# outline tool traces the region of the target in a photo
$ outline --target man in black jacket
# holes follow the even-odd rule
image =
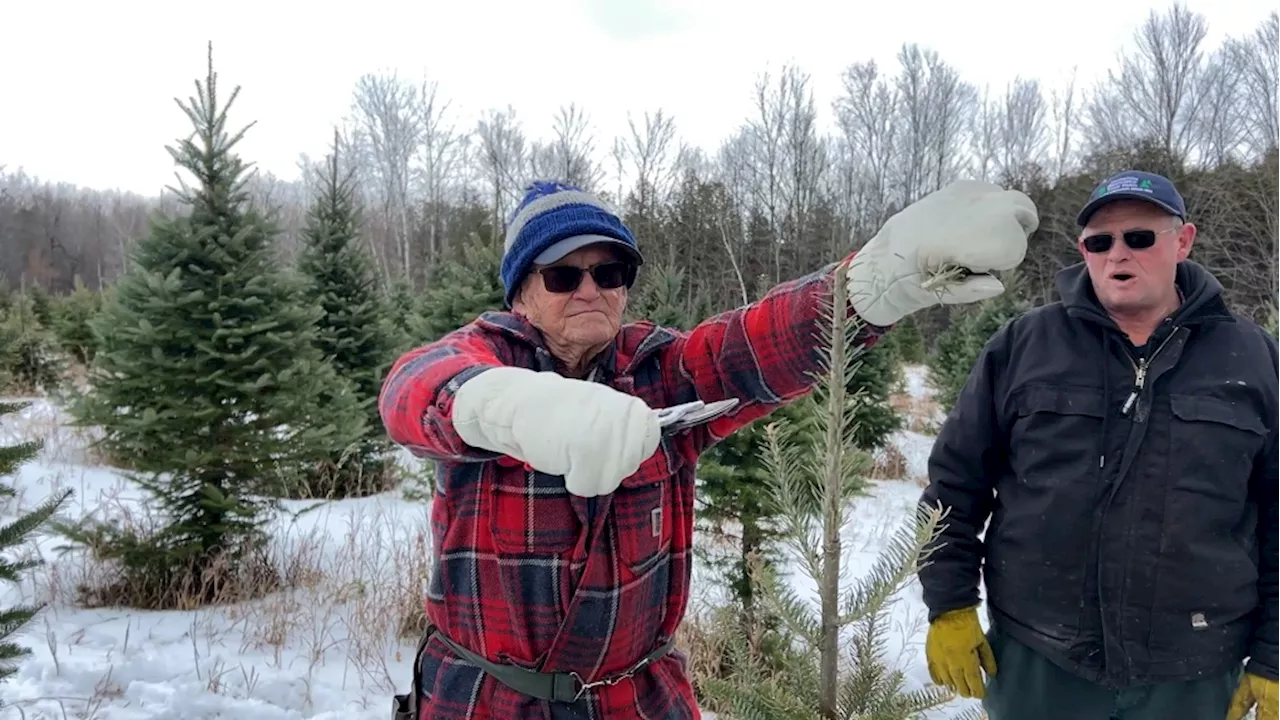
[[[1128,170],[1101,183],[1078,216],[1083,263],[1063,270],[1057,278],[1061,301],[1031,310],[1007,324],[990,338],[933,447],[923,502],[950,508],[943,537],[920,576],[931,625],[925,649],[932,678],[968,697],[981,697],[992,720],[1235,720],[1257,705],[1260,720],[1277,718],[1277,456],[1278,372],[1276,342],[1255,323],[1228,310],[1218,280],[1188,257],[1196,231],[1172,182],[1158,175]],[[990,632],[984,636],[978,618],[980,573],[985,581]]]

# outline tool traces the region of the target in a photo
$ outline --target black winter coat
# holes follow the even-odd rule
[[[1184,302],[1142,349],[1134,348],[1098,304],[1083,264],[1068,268],[1057,276],[1061,301],[1031,310],[1007,324],[989,340],[939,435],[929,461],[930,484],[921,501],[950,507],[942,544],[919,574],[931,620],[942,612],[979,604],[979,572],[986,582],[988,613],[1003,630],[1079,676],[1115,689],[1191,679],[1237,667],[1248,656],[1250,672],[1277,678],[1277,459],[1278,371],[1276,342],[1252,321],[1229,312],[1219,282],[1204,268],[1187,260],[1176,271]]]

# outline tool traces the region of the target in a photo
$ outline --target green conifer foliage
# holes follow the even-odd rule
[[[0,581],[18,584],[24,573],[40,564],[38,560],[31,559],[15,560],[11,551],[28,541],[30,534],[46,523],[71,495],[71,490],[66,490],[55,494],[42,503],[7,523],[0,525]],[[17,672],[16,662],[30,654],[30,650],[13,642],[15,635],[28,624],[44,606],[37,604],[24,604],[0,609],[0,682]],[[33,441],[9,446],[0,446],[0,478],[8,478],[15,475],[21,466],[35,458],[43,447],[43,442]],[[0,416],[14,413],[26,407],[27,403],[16,404],[0,402]],[[16,497],[16,491],[12,484],[0,480],[0,499]]]
[[[304,248],[299,259],[299,269],[307,279],[307,300],[324,311],[317,324],[317,346],[341,376],[351,382],[366,419],[365,432],[354,452],[348,454],[337,448],[332,457],[331,477],[312,493],[328,496],[355,496],[388,488],[394,471],[386,456],[390,448],[376,404],[384,375],[394,358],[395,329],[390,324],[387,304],[379,288],[372,258],[361,242],[358,232],[360,223],[351,176],[339,173],[336,137],[334,149],[327,162],[317,197],[310,208],[302,235]]]
[[[101,426],[105,451],[117,462],[139,472],[137,482],[152,495],[164,527],[146,536],[107,523],[62,529],[74,540],[90,544],[100,557],[116,559],[122,563],[121,583],[147,590],[100,600],[155,606],[215,600],[226,596],[232,581],[219,575],[250,570],[246,554],[260,546],[271,494],[285,493],[307,482],[332,454],[352,447],[364,432],[364,417],[349,386],[320,355],[314,327],[321,311],[303,301],[301,282],[274,265],[272,244],[276,229],[247,201],[245,163],[232,151],[245,132],[227,133],[227,111],[239,89],[221,106],[211,57],[208,75],[193,98],[179,104],[194,126],[193,134],[168,150],[179,166],[193,174],[196,184],[179,192],[190,214],[153,220],[149,235],[136,244],[129,272],[91,326],[102,342],[88,377],[93,388],[72,407],[79,424]]]
[[[475,240],[464,249],[461,260],[451,260],[444,262],[433,275],[431,284],[421,298],[418,312],[410,324],[410,332],[414,344],[418,345],[435,340],[450,332],[467,324],[485,312],[505,309],[504,294],[500,278],[502,246]]]

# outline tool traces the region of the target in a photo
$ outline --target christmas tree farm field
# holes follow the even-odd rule
[[[385,719],[391,694],[406,691],[429,569],[429,500],[405,487],[365,497],[330,501],[288,500],[269,518],[267,560],[276,568],[284,586],[249,601],[215,603],[162,611],[144,611],[113,604],[110,598],[94,596],[95,588],[109,587],[115,571],[109,563],[94,560],[85,549],[58,550],[66,541],[47,529],[36,532],[22,551],[45,560],[14,587],[0,587],[0,606],[48,603],[12,640],[31,651],[0,686],[0,716],[19,707],[24,718],[84,717],[97,719],[250,717],[261,720],[311,718]],[[147,494],[85,449],[94,432],[72,428],[66,412],[46,399],[35,399],[20,412],[0,418],[0,445],[39,439],[46,441],[41,453],[7,480],[19,490],[14,498],[0,498],[0,525],[66,488],[75,491],[58,516],[70,522],[88,516],[144,531],[160,522],[145,501]],[[892,444],[905,459],[902,478],[874,480],[867,495],[850,504],[844,542],[845,567],[850,578],[866,573],[881,547],[911,515],[920,487],[912,478],[923,472],[929,437],[906,428],[894,434]],[[680,640],[696,682],[705,677],[720,650],[725,629],[716,627],[711,609],[721,603],[727,590],[704,564],[696,567],[692,604]],[[885,648],[886,662],[902,670],[907,689],[928,685],[923,659],[925,616],[914,581],[893,600]],[[894,402],[904,408],[928,407],[921,368],[907,367],[904,392]],[[813,600],[816,588],[785,562],[778,573],[801,597]],[[965,705],[953,703],[922,718],[948,718]],[[717,541],[709,535],[698,536],[703,548],[713,552]],[[404,454],[400,460],[412,469],[425,470]]]

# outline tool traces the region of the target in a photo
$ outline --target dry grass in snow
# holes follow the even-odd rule
[[[17,591],[0,597],[2,606],[26,600],[51,603],[16,641],[34,651],[0,690],[7,711],[28,718],[195,718],[239,715],[256,718],[385,718],[391,695],[406,685],[427,582],[430,537],[427,504],[404,501],[392,493],[358,500],[290,502],[273,523],[267,558],[288,582],[287,588],[254,601],[148,613],[119,607],[77,608],[81,587],[103,587],[112,577],[112,568],[76,552],[58,556],[61,539],[41,535],[30,549],[47,560]],[[85,465],[75,436],[49,421],[58,414],[45,401],[37,401],[16,418],[0,420],[0,443],[46,438],[42,457],[22,467],[15,481],[20,495],[0,510],[6,518],[67,486],[76,492],[63,514],[70,519],[88,514],[116,518],[142,529],[156,522],[139,492],[112,470]]]
[[[60,556],[53,550],[62,540],[40,534],[26,550],[46,559],[18,589],[0,587],[0,607],[31,600],[51,603],[15,640],[32,651],[15,676],[0,685],[5,717],[112,720],[243,717],[258,720],[386,718],[391,694],[407,689],[429,571],[429,503],[390,492],[365,498],[328,502],[291,500],[274,520],[266,559],[287,581],[287,587],[256,600],[167,611],[141,611],[115,606],[85,608],[79,602],[81,587],[101,587],[114,577],[111,568],[76,552]],[[144,528],[156,521],[141,492],[86,450],[87,434],[69,428],[56,407],[38,399],[22,412],[0,418],[0,444],[41,438],[47,445],[38,459],[22,467],[13,482],[20,494],[0,505],[0,522],[68,486],[76,492],[63,513],[70,520],[93,512]],[[872,496],[853,503],[845,546],[851,578],[865,571],[879,547],[911,513],[920,488],[913,482],[922,480],[936,414],[921,368],[908,368],[905,392],[893,399],[913,418],[881,455]],[[725,588],[699,563],[695,572],[689,619],[678,636],[695,679],[715,668],[724,634],[737,628],[714,620],[714,608],[723,606]],[[910,684],[928,682],[923,665],[923,607],[914,584],[895,605],[892,653],[907,667]],[[804,594],[813,593],[800,576],[792,575]]]

